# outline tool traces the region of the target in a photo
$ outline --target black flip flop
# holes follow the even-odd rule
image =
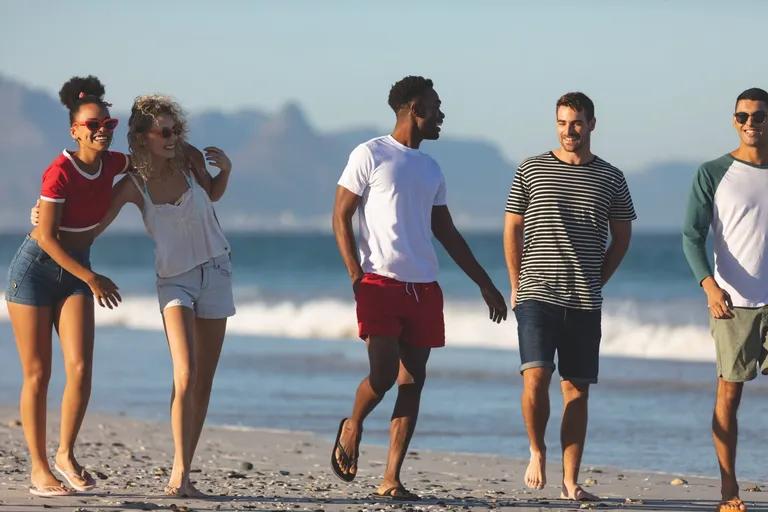
[[[421,497],[416,494],[409,491],[402,485],[394,486],[386,490],[382,493],[375,492],[371,495],[375,498],[387,500],[400,501],[420,501]]]
[[[339,465],[336,456],[337,449],[339,451],[341,460],[348,469],[357,464],[357,458],[351,459],[340,443],[340,439],[344,424],[347,418],[343,418],[340,423],[335,442],[331,452],[331,467],[335,475],[346,482],[351,482],[356,478],[356,473],[345,473]]]

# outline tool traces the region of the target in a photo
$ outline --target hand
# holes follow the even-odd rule
[[[352,276],[352,285],[353,293],[356,295],[360,284],[364,275],[364,274],[360,273],[359,275]]]
[[[232,167],[231,161],[224,151],[216,147],[210,146],[205,148],[204,147],[205,157],[208,164],[218,168],[223,172],[230,172]]]
[[[102,307],[107,307],[110,309],[116,308],[122,299],[118,292],[118,288],[108,277],[97,274],[94,274],[86,283],[93,293],[98,303]]]
[[[513,287],[510,297],[510,306],[513,312],[516,306],[518,291],[514,288]]]
[[[35,204],[30,210],[30,219],[31,225],[36,226],[39,224],[39,212],[40,200],[38,199]]]
[[[481,294],[489,309],[489,317],[493,322],[498,323],[507,318],[507,306],[502,294],[492,285],[488,287],[481,288]]]
[[[707,297],[707,303],[709,311],[713,318],[718,319],[728,319],[733,318],[733,305],[729,294],[717,285],[713,278],[709,278],[702,283]]]

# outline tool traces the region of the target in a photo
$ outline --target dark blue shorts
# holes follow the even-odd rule
[[[514,310],[518,325],[519,348],[521,359],[520,373],[529,368],[542,367],[555,369],[555,353],[558,361],[557,367],[562,380],[587,383],[596,383],[599,369],[599,348],[601,336],[601,310],[579,310],[535,300],[525,300],[517,305]]]
[[[90,288],[83,282],[65,270],[40,248],[36,241],[26,236],[10,264],[8,271],[7,284],[5,299],[9,302],[42,307],[47,306],[54,306],[63,301],[66,297],[79,294],[93,296]],[[90,269],[89,250],[84,253],[69,253],[72,257]]]

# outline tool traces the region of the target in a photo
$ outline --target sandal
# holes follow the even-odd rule
[[[358,460],[357,455],[354,459],[349,456],[341,444],[340,439],[344,425],[348,418],[343,418],[340,423],[335,442],[331,454],[331,467],[335,475],[346,482],[351,482],[356,478],[356,473],[349,472],[349,469],[356,465]],[[338,450],[341,461],[348,469],[347,473],[343,471],[337,459],[337,452]]]
[[[716,512],[745,512],[747,509],[746,505],[739,497],[735,497],[728,500],[724,500],[720,502],[716,508]]]
[[[401,484],[400,485],[394,486],[386,490],[382,493],[374,492],[373,497],[381,499],[382,498],[398,501],[418,501],[422,498],[416,494],[409,491]]]
[[[85,469],[81,467],[80,471],[66,471],[64,470],[56,464],[54,464],[54,470],[60,474],[72,488],[80,492],[88,491],[96,487],[96,481]],[[80,479],[86,483],[83,485],[77,483],[74,478]]]
[[[42,497],[48,497],[69,496],[74,494],[73,490],[68,489],[62,484],[58,485],[46,486],[34,486],[29,488],[29,493],[35,496]]]

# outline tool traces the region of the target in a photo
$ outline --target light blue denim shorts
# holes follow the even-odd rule
[[[229,317],[235,315],[235,308],[232,287],[232,268],[230,254],[226,253],[209,260],[184,273],[170,277],[158,277],[156,282],[159,305],[161,312],[169,307],[180,306],[192,309],[198,318],[217,319]]]

